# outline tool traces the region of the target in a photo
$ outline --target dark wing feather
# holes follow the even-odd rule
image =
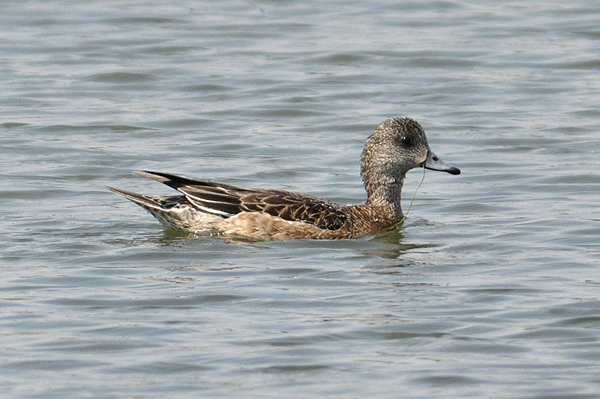
[[[267,213],[291,221],[300,221],[312,224],[323,229],[334,230],[338,229],[346,223],[347,218],[346,213],[341,210],[339,206],[323,199],[296,193],[284,191],[268,190],[258,190],[254,192],[241,197],[241,209],[247,211],[258,211]]]
[[[177,190],[186,196],[189,202],[203,211],[223,217],[228,217],[236,214],[240,212],[240,198],[239,191],[251,191],[237,187],[205,181],[193,180],[170,174],[159,172],[144,171],[138,173],[138,175],[158,181]]]
[[[156,172],[140,172],[139,175],[159,181],[179,191],[185,195],[189,202],[206,212],[221,216],[226,217],[242,212],[262,212],[291,221],[300,221],[312,224],[322,229],[335,230],[343,226],[347,220],[347,214],[337,205],[321,198],[285,191],[275,190],[249,189],[211,182],[192,180],[173,175]]]

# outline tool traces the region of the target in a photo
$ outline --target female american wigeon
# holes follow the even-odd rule
[[[366,203],[359,205],[342,206],[314,196],[279,190],[242,188],[224,184],[193,180],[164,173],[144,171],[136,174],[164,183],[184,195],[168,196],[148,196],[110,188],[114,192],[140,205],[160,221],[166,228],[193,232],[235,236],[261,240],[358,238],[393,226],[404,220],[401,205],[401,192],[406,172],[417,167],[446,172],[455,175],[462,173],[458,168],[444,163],[429,147],[424,130],[419,123],[408,117],[384,120],[367,140],[361,158],[361,174],[367,194]]]

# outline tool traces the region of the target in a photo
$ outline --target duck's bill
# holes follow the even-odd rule
[[[436,154],[429,150],[426,161],[424,163],[424,167],[431,170],[447,172],[453,175],[458,175],[462,172],[457,168],[442,161]]]

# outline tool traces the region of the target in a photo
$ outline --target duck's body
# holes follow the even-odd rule
[[[211,182],[198,181],[158,172],[137,172],[141,176],[156,180],[178,190],[182,195],[165,197],[147,196],[111,188],[112,191],[140,205],[158,219],[165,227],[177,230],[238,236],[261,240],[275,240],[305,238],[322,239],[357,238],[395,225],[402,221],[401,191],[406,171],[419,166],[459,175],[461,170],[445,164],[430,150],[422,127],[411,118],[385,120],[367,140],[361,159],[361,173],[368,196],[365,205],[341,206],[321,198],[287,191],[262,189],[249,189]]]

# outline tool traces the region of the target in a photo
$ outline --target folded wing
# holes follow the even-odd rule
[[[297,221],[312,224],[322,229],[335,230],[343,226],[347,220],[347,215],[338,205],[320,198],[281,190],[249,189],[211,182],[193,180],[165,173],[144,171],[137,173],[141,176],[156,180],[173,188],[184,194],[188,201],[196,207],[204,212],[226,218],[242,212],[263,212],[290,221]]]

